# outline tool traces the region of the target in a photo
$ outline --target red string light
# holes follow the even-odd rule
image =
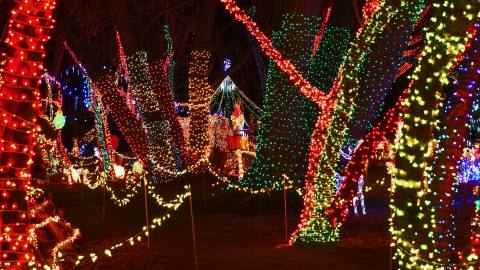
[[[339,223],[345,221],[348,213],[348,206],[352,204],[352,201],[357,192],[357,182],[361,175],[365,175],[368,168],[368,159],[372,156],[380,143],[385,139],[394,137],[397,131],[399,121],[401,120],[401,114],[405,111],[406,107],[402,104],[404,98],[409,91],[409,88],[407,88],[397,102],[395,107],[394,107],[388,111],[380,122],[368,133],[364,137],[360,145],[358,146],[344,170],[344,180],[331,205],[326,210],[326,214],[330,221],[332,227],[335,227]]]
[[[33,239],[29,233],[28,204],[26,191],[30,183],[30,170],[35,142],[35,125],[38,111],[41,107],[39,87],[41,75],[44,67],[42,62],[45,57],[44,45],[51,38],[48,34],[54,23],[51,14],[55,6],[55,2],[50,0],[31,0],[27,1],[18,1],[18,7],[12,10],[5,42],[4,50],[0,55],[5,61],[0,71],[1,75],[0,88],[1,127],[3,137],[0,155],[0,191],[2,195],[0,199],[0,213],[7,213],[1,216],[0,243],[2,247],[1,268],[10,268],[21,269],[26,268],[28,263],[36,261],[33,251]]]
[[[143,164],[147,164],[147,151],[148,145],[146,139],[146,135],[145,131],[140,123],[129,109],[127,99],[119,97],[118,92],[123,90],[116,88],[114,77],[102,77],[99,81],[94,83],[95,87],[102,96],[102,100],[106,105],[111,116],[122,133],[135,156],[141,160]]]
[[[263,52],[274,61],[279,68],[288,75],[293,84],[299,87],[301,92],[317,103],[324,104],[327,97],[321,90],[313,86],[308,82],[291,62],[290,60],[284,58],[281,52],[274,48],[272,42],[268,38],[259,28],[256,23],[252,21],[251,17],[247,15],[244,11],[237,6],[234,0],[221,0],[228,12],[233,15],[235,19],[245,25],[253,37],[258,41]]]
[[[321,23],[319,30],[316,35],[315,38],[312,52],[311,57],[311,61],[315,55],[317,51],[321,41],[323,37],[323,35],[328,24],[330,18],[333,5],[333,1],[331,1],[327,9],[326,14],[324,18]]]

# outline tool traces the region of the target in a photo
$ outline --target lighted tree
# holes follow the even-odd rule
[[[324,107],[322,114],[317,120],[316,126],[312,138],[308,169],[305,180],[305,187],[304,208],[301,215],[301,221],[297,230],[292,234],[291,242],[330,242],[337,241],[339,236],[338,227],[331,228],[325,214],[326,208],[335,197],[335,171],[340,155],[340,149],[353,105],[352,98],[358,94],[360,67],[366,53],[366,48],[370,47],[375,41],[375,37],[380,33],[398,11],[397,9],[385,4],[375,13],[373,17],[352,43],[337,81],[330,92],[330,104]]]
[[[32,1],[19,1],[18,6],[11,11],[11,18],[8,25],[6,38],[1,49],[1,60],[5,60],[5,64],[0,69],[1,76],[0,87],[0,108],[2,112],[2,118],[0,132],[2,143],[0,154],[0,190],[3,195],[1,200],[3,206],[0,212],[2,257],[0,263],[3,268],[27,269],[27,263],[37,261],[32,252],[34,237],[30,232],[27,189],[30,184],[30,167],[32,163],[33,147],[35,143],[37,115],[41,104],[39,97],[39,83],[44,67],[42,63],[45,57],[44,45],[50,39],[49,32],[53,25],[52,12],[55,7],[55,1],[45,0],[34,0]]]
[[[456,176],[459,171],[457,165],[462,156],[464,148],[467,146],[467,141],[469,129],[469,114],[474,101],[475,96],[479,94],[480,86],[476,84],[480,81],[480,55],[477,53],[480,48],[480,25],[477,24],[471,36],[466,49],[459,58],[460,63],[456,69],[458,74],[453,83],[454,89],[452,94],[447,104],[446,113],[439,115],[438,135],[434,161],[432,163],[432,170],[429,176],[429,187],[436,193],[431,193],[433,204],[435,207],[435,215],[436,221],[434,229],[435,235],[435,245],[438,257],[442,258],[441,263],[449,263],[449,259],[454,256],[456,246],[452,248],[452,243],[454,243],[455,227],[453,217],[454,213],[452,205],[455,194],[455,190]]]
[[[257,150],[256,157],[251,168],[239,185],[250,187],[254,189],[270,188],[277,183],[282,183],[284,173],[293,181],[295,186],[299,186],[306,170],[308,147],[315,117],[318,112],[318,108],[298,91],[297,87],[290,82],[288,76],[275,65],[272,61],[269,66],[267,80],[267,89],[263,104],[264,114],[262,118],[256,140],[257,144]],[[282,52],[282,54],[294,64],[300,72],[306,74],[315,36],[320,25],[320,20],[317,14],[321,10],[318,1],[304,1],[297,3],[292,2],[289,8],[290,12],[284,15],[280,29],[272,34],[273,38],[273,46]]]
[[[197,162],[203,162],[208,160],[208,150],[210,140],[208,130],[209,121],[208,119],[210,98],[214,91],[208,80],[209,73],[212,63],[212,56],[210,50],[210,36],[215,16],[215,8],[218,1],[212,0],[200,0],[200,12],[198,16],[198,23],[190,61],[188,77],[190,119],[189,144],[192,154]]]
[[[173,171],[188,163],[188,153],[183,136],[177,136],[182,132],[174,109],[173,98],[174,86],[173,75],[174,61],[173,40],[170,35],[170,27],[165,27],[165,21],[154,12],[171,4],[164,1],[153,1],[148,3],[149,8],[145,9],[146,3],[137,3],[133,6],[127,1],[93,1],[86,5],[84,1],[70,1],[60,6],[65,12],[71,14],[77,24],[60,15],[62,26],[79,57],[89,68],[90,77],[100,89],[101,94],[106,95],[110,115],[122,132],[134,153],[142,160],[146,161],[145,148],[151,164],[150,168],[157,176],[166,170]],[[105,73],[100,67],[106,63],[110,63],[121,68],[120,70],[125,79],[125,85],[117,86],[117,78],[105,78]],[[172,4],[165,13],[175,26],[179,26],[174,15],[183,5]],[[88,44],[77,42],[79,33],[84,33],[83,38],[89,40]],[[116,31],[118,43],[111,49]],[[136,104],[136,111],[132,114],[131,105]],[[88,50],[91,45],[96,50]],[[86,31],[77,31],[81,27]],[[186,36],[190,32],[182,31]],[[141,32],[136,28],[141,25]],[[96,55],[100,50],[102,56]],[[166,48],[167,56],[163,53]],[[174,31],[180,29],[173,27]],[[77,23],[87,21],[88,23]]]
[[[425,49],[412,76],[413,82],[410,93],[406,99],[407,108],[404,119],[403,135],[397,147],[396,167],[392,185],[392,223],[391,230],[395,247],[394,259],[398,262],[399,269],[420,268],[433,269],[437,267],[436,263],[441,263],[443,259],[433,261],[434,253],[435,232],[432,226],[436,224],[435,213],[436,207],[428,193],[443,192],[437,196],[449,196],[441,190],[433,190],[426,180],[425,175],[436,146],[433,139],[433,130],[439,127],[438,115],[441,104],[441,87],[449,83],[447,75],[454,62],[459,51],[464,47],[466,26],[469,19],[473,19],[477,14],[479,6],[475,1],[465,1],[461,5],[448,0],[443,4],[432,4],[432,16],[426,34]]]
[[[392,20],[388,29],[384,29],[375,42],[369,50],[361,67],[362,71],[359,75],[359,93],[355,98],[354,102],[356,105],[352,113],[351,119],[348,124],[348,129],[342,150],[347,153],[350,149],[354,149],[358,142],[372,126],[379,116],[383,106],[383,102],[397,77],[398,72],[405,60],[404,54],[412,34],[414,25],[415,25],[424,6],[423,1],[419,1],[411,5],[403,12],[399,12]],[[342,170],[347,161],[346,159],[342,159],[338,169]]]

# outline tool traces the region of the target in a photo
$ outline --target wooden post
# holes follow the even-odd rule
[[[147,190],[147,180],[145,176],[143,180],[144,184],[144,190],[145,208],[146,223],[147,233],[147,247],[150,248],[150,241],[149,224],[149,218],[148,207]]]
[[[194,222],[193,208],[192,197],[191,186],[189,186],[190,192],[189,202],[190,204],[190,210],[191,222],[192,230],[193,244],[194,254],[195,266],[195,270],[198,270],[198,264],[197,253],[196,242],[196,238]]]
[[[203,175],[203,192],[204,206],[205,210],[207,207],[207,193],[206,189],[207,191],[206,184],[206,172],[204,172]]]
[[[284,204],[284,216],[285,234],[285,240],[288,244],[288,224],[287,209],[287,205],[286,192],[287,194],[286,179],[287,178],[284,174],[283,177],[283,186]]]
[[[105,196],[106,192],[106,187],[105,189],[106,181],[103,186],[102,195],[102,221],[105,221],[105,208],[106,200]]]

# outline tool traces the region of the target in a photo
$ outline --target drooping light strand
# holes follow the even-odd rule
[[[226,10],[235,17],[235,19],[245,25],[252,35],[256,38],[265,54],[273,60],[279,68],[281,70],[285,73],[295,86],[299,87],[302,93],[309,96],[311,99],[319,101],[325,100],[325,94],[320,90],[312,86],[302,75],[293,64],[290,60],[286,59],[281,55],[283,54],[273,47],[272,43],[259,28],[256,23],[252,21],[250,17],[242,10],[237,6],[234,0],[221,0],[225,5]]]
[[[170,29],[169,25],[164,25],[163,30],[164,31],[165,39],[167,42],[167,55],[165,63],[166,63],[167,67],[168,87],[173,99],[175,90],[174,87],[174,75],[175,63],[173,45],[173,40],[170,33]]]

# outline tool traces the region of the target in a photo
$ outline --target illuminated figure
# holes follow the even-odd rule
[[[362,213],[362,215],[366,215],[366,211],[365,206],[363,189],[364,187],[364,177],[365,176],[361,175],[358,181],[358,185],[357,194],[354,198],[353,201],[354,212],[357,216],[358,214],[358,210],[357,208],[359,203]]]

